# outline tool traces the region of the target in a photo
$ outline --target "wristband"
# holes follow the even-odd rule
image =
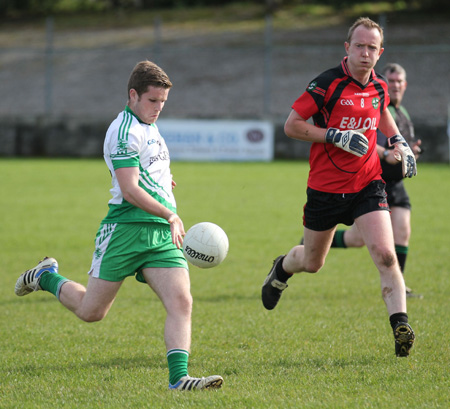
[[[396,134],[395,135],[389,138],[388,137],[388,142],[389,146],[392,146],[398,143],[406,143],[406,142],[402,135]]]

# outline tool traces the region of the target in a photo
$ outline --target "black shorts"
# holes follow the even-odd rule
[[[385,210],[389,211],[389,207],[386,196],[385,187],[385,183],[380,180],[372,182],[358,193],[340,194],[322,192],[307,187],[307,202],[304,208],[303,224],[307,228],[316,231],[324,231],[332,228],[341,223],[347,225],[352,225],[356,218],[367,213],[379,210]]]
[[[390,207],[399,207],[409,209],[411,209],[411,205],[409,196],[404,186],[403,179],[398,181],[387,181],[385,190],[387,194],[387,200]]]

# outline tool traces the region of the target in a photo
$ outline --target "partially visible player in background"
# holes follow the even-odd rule
[[[411,233],[411,206],[410,199],[403,182],[402,165],[393,155],[393,149],[388,146],[387,137],[378,129],[377,138],[377,151],[381,161],[382,171],[382,176],[386,183],[387,200],[391,211],[391,221],[393,229],[395,247],[397,258],[403,275],[409,248],[409,241]],[[407,111],[402,104],[405,91],[407,87],[407,77],[405,69],[398,64],[390,63],[383,68],[382,73],[387,79],[390,102],[388,108],[396,123],[402,135],[410,146],[417,159],[421,151],[421,140],[416,140],[415,137],[413,124]],[[349,230],[341,229],[336,231],[331,246],[336,248],[361,247],[365,245],[358,227],[354,224]],[[406,297],[423,297],[413,292],[410,288],[406,287]]]
[[[213,389],[221,387],[223,380],[219,375],[195,378],[188,375],[188,363],[191,341],[192,296],[187,262],[180,247],[185,233],[182,220],[177,214],[176,202],[172,190],[174,186],[170,169],[170,155],[167,147],[155,124],[165,104],[172,84],[165,72],[151,61],[142,61],[135,66],[128,80],[128,100],[125,108],[109,126],[104,143],[104,158],[112,177],[111,199],[108,213],[101,223],[95,241],[95,248],[87,288],[58,274],[58,262],[53,258],[45,258],[35,267],[20,275],[15,286],[16,295],[23,296],[35,291],[44,290],[54,294],[61,304],[85,322],[100,321],[107,315],[125,278],[133,275],[140,283],[146,283],[159,297],[167,313],[164,333],[169,371],[169,389],[178,390]],[[145,320],[145,312],[136,309],[135,314],[140,314]],[[151,381],[142,379],[144,384]]]
[[[402,357],[407,357],[415,339],[414,332],[408,322],[405,285],[396,257],[392,229],[381,168],[376,146],[378,128],[389,137],[389,146],[395,146],[396,159],[401,160],[403,176],[413,177],[416,173],[416,164],[413,152],[405,141],[388,109],[389,98],[386,81],[375,72],[374,68],[384,50],[383,45],[383,29],[369,18],[360,18],[350,27],[345,45],[346,56],[338,66],[322,73],[311,82],[305,91],[294,103],[285,124],[285,134],[291,138],[312,142],[309,161],[310,169],[307,186],[307,201],[304,207],[303,219],[304,229],[304,244],[293,247],[287,254],[277,257],[262,286],[262,301],[265,309],[274,309],[294,272],[317,273],[324,265],[337,225],[341,223],[348,225],[357,224],[380,276],[381,293],[386,306],[395,341],[395,355]],[[313,117],[314,125],[306,122]]]

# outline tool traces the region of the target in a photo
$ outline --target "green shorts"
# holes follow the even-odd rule
[[[188,269],[188,265],[181,249],[177,248],[172,242],[170,226],[157,223],[141,223],[119,224],[101,224],[96,236],[95,247],[91,268],[88,274],[94,277],[109,281],[118,282],[129,276],[135,276],[136,280],[146,283],[142,273],[143,268],[183,268]]]

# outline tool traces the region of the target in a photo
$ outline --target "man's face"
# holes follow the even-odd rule
[[[139,97],[135,89],[131,89],[130,92],[128,106],[139,119],[145,123],[151,124],[156,122],[161,112],[168,97],[169,89],[167,89],[160,87],[149,86],[146,92]]]
[[[401,104],[407,85],[404,73],[393,72],[389,73],[389,72],[385,74],[388,81],[388,90],[391,101],[392,104],[397,107]]]
[[[348,63],[352,73],[358,75],[370,73],[374,67],[384,50],[381,46],[381,36],[377,28],[369,29],[360,24],[354,31],[350,43],[345,42],[345,46],[348,56]]]

